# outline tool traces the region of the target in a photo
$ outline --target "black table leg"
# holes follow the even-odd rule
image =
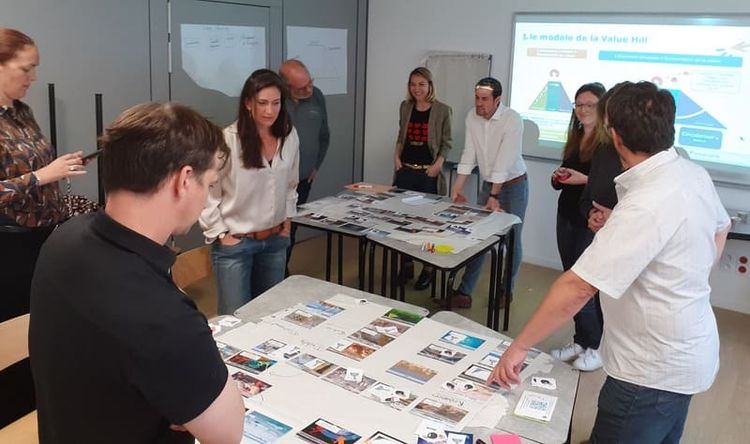
[[[391,250],[390,253],[391,273],[390,280],[390,298],[395,300],[398,296],[397,295],[398,264],[399,256],[395,250]]]
[[[368,288],[368,292],[373,293],[374,291],[374,282],[375,260],[375,256],[376,244],[373,242],[369,244],[370,248],[369,267]]]
[[[403,302],[405,301],[405,282],[400,280],[397,282],[398,286],[398,299]],[[404,255],[399,255],[399,268],[400,272],[404,271],[406,259]]]
[[[510,229],[507,235],[506,258],[504,284],[505,308],[503,326],[503,331],[507,331],[509,326],[510,307],[512,294],[512,279],[514,242],[515,242],[513,229]]]
[[[382,256],[382,263],[381,286],[381,294],[383,297],[387,297],[387,285],[388,281],[387,279],[389,274],[388,271],[388,248],[383,247]]]
[[[358,290],[364,290],[365,282],[365,264],[367,243],[367,239],[364,237],[359,237],[358,240]]]
[[[499,309],[497,302],[497,290],[496,279],[498,264],[498,254],[494,246],[491,249],[491,262],[489,288],[487,319],[487,327],[494,329],[493,321],[494,317],[494,312]]]
[[[339,234],[338,239],[338,284],[343,286],[343,235]]]
[[[333,235],[329,230],[326,234],[326,266],[325,277],[326,281],[331,282],[331,265],[332,257],[331,259],[332,253],[332,237]]]

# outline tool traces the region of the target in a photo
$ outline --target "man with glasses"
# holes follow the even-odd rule
[[[557,278],[540,306],[502,357],[488,380],[507,386],[520,383],[518,373],[529,349],[563,325],[599,290],[605,320],[601,354],[604,368],[608,376],[600,392],[597,416],[590,440],[591,444],[622,442],[645,443],[679,443],[692,395],[710,389],[719,368],[719,340],[716,322],[710,302],[709,274],[722,252],[731,222],[720,201],[710,177],[703,168],[679,156],[674,147],[675,102],[671,93],[648,82],[624,82],[606,102],[605,122],[625,171],[614,179],[619,201],[589,247],[571,269]]]
[[[326,102],[323,93],[313,85],[313,80],[306,66],[300,61],[296,59],[291,59],[284,62],[278,72],[287,83],[290,92],[287,104],[287,109],[299,136],[300,143],[299,152],[299,183],[297,188],[298,198],[297,205],[307,203],[312,184],[325,158],[329,146],[330,136],[327,118]],[[294,245],[297,226],[293,224],[291,235],[291,244],[288,250],[287,259],[287,265]]]
[[[475,89],[475,108],[470,110],[466,118],[465,131],[465,146],[457,171],[458,175],[452,197],[455,202],[465,202],[466,198],[462,191],[467,178],[477,166],[483,183],[477,203],[491,210],[508,212],[517,216],[523,221],[528,201],[528,184],[525,164],[522,155],[523,121],[519,114],[501,103],[502,87],[499,81],[491,77],[486,77],[477,82]],[[480,275],[484,256],[474,260],[467,265],[460,287],[452,296],[451,306],[461,308],[470,308],[472,303],[471,295]],[[522,253],[521,240],[522,223],[513,227],[514,237],[512,276],[513,284],[520,266]]]

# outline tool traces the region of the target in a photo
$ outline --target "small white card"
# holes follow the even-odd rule
[[[531,379],[532,386],[546,389],[551,390],[556,390],[556,381],[554,378],[544,377],[533,376]]]
[[[347,368],[345,378],[344,376],[345,381],[357,382],[361,382],[363,377],[364,373],[362,369],[352,368]]]
[[[547,422],[551,419],[556,403],[557,397],[529,391],[524,391],[522,394],[514,411],[514,415],[530,419]]]
[[[385,334],[393,336],[398,335],[398,328],[393,326],[389,326],[385,327],[378,326],[377,325],[376,330],[378,333]]]
[[[233,316],[226,316],[224,317],[218,321],[218,324],[225,327],[231,328],[241,323],[242,322],[240,319]]]
[[[445,430],[445,425],[441,423],[433,420],[423,419],[416,430],[416,434],[421,437],[432,442],[437,441],[442,441],[446,440],[447,436]]]

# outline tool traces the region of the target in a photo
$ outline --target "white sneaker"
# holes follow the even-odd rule
[[[599,353],[597,349],[588,348],[572,363],[573,367],[579,370],[584,371],[593,371],[598,369],[602,367],[602,361]]]
[[[578,357],[584,350],[581,346],[573,342],[572,342],[559,349],[554,349],[550,351],[550,355],[559,360],[564,361],[568,361]]]

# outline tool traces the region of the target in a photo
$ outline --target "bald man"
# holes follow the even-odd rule
[[[280,67],[279,72],[286,82],[290,91],[289,98],[286,105],[294,126],[298,133],[300,142],[299,153],[299,163],[298,206],[307,202],[312,184],[325,157],[329,146],[330,136],[325,99],[323,93],[313,85],[313,80],[306,66],[300,60],[292,59],[284,62]],[[297,225],[293,225],[291,236],[291,245],[288,250],[287,262],[291,256]]]

